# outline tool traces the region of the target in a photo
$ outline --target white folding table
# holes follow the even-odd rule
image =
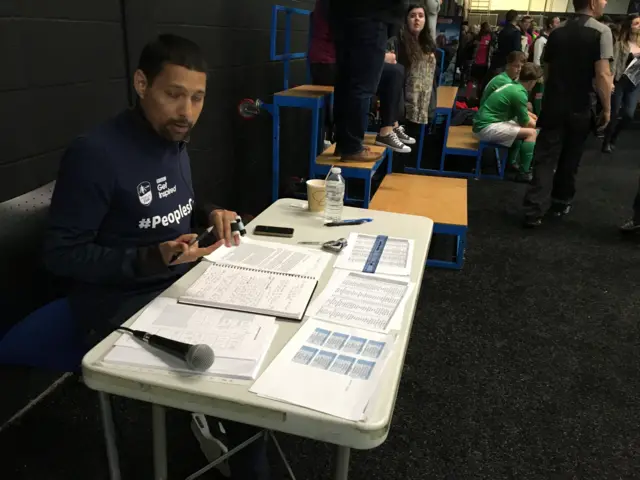
[[[152,404],[153,443],[155,480],[167,480],[167,467],[165,407],[170,407],[252,425],[265,429],[282,432],[337,445],[335,480],[347,480],[350,449],[371,449],[383,443],[387,437],[396,399],[433,227],[433,221],[423,217],[346,207],[342,217],[346,219],[366,217],[373,218],[372,222],[352,227],[324,227],[321,216],[304,211],[300,200],[280,198],[247,226],[249,237],[255,225],[292,227],[296,230],[292,239],[260,237],[260,239],[294,244],[301,241],[326,241],[348,236],[351,231],[415,239],[415,247],[410,279],[418,285],[412,292],[406,307],[401,330],[393,352],[386,366],[374,402],[368,409],[368,416],[365,420],[353,422],[297,406],[260,397],[248,391],[251,383],[236,381],[214,381],[196,376],[189,377],[168,372],[161,372],[103,363],[102,360],[121,333],[112,333],[85,355],[82,365],[84,381],[88,387],[99,392],[110,470],[111,480],[121,480],[118,455],[109,394],[145,401]],[[300,323],[278,320],[280,327],[267,356],[263,369],[269,364],[299,328]],[[208,267],[204,261],[195,267],[161,295],[176,299]],[[332,260],[319,282],[315,295],[321,291],[331,275]],[[129,325],[138,316],[139,312],[123,325]]]

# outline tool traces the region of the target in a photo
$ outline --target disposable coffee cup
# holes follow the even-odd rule
[[[308,207],[310,212],[319,212],[324,211],[326,195],[326,184],[324,179],[312,179],[306,181],[307,187]]]

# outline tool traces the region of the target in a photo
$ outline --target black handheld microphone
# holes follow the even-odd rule
[[[192,345],[142,331],[130,329],[126,327],[119,327],[118,329],[129,333],[136,338],[149,345],[184,361],[189,368],[198,371],[204,371],[211,367],[214,361],[214,353],[210,346],[203,344]]]

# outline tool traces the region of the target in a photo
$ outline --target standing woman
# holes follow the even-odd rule
[[[607,127],[602,147],[603,153],[611,153],[614,147],[620,132],[632,122],[639,99],[640,89],[640,84],[636,85],[624,74],[627,67],[635,57],[640,62],[640,15],[634,14],[628,16],[623,22],[619,38],[614,47],[614,59],[612,69],[615,88],[612,98],[611,107],[611,120]]]
[[[476,38],[474,51],[472,59],[473,61],[470,76],[470,81],[471,85],[476,85],[477,91],[474,96],[471,92],[471,88],[467,87],[467,98],[474,97],[481,98],[482,94],[481,88],[483,81],[488,74],[489,68],[489,62],[492,52],[493,36],[490,24],[484,21],[480,27],[480,31]]]
[[[426,14],[424,6],[415,4],[409,7],[404,27],[402,31],[398,48],[398,60],[405,68],[405,116],[407,120],[419,124],[428,124],[429,105],[434,86],[434,78],[436,67],[435,50],[436,48],[431,33],[426,25]]]

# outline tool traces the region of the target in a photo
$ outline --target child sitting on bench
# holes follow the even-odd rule
[[[526,62],[526,55],[521,51],[513,51],[507,55],[507,63],[505,71],[492,78],[485,87],[480,102],[480,107],[483,105],[489,96],[499,88],[505,85],[510,84],[518,80],[522,67]]]
[[[530,116],[527,106],[529,93],[542,75],[541,68],[532,63],[526,63],[521,69],[519,82],[509,83],[504,85],[493,92],[486,100],[474,117],[473,126],[473,132],[483,142],[498,144],[511,148],[516,140],[523,140],[520,150],[519,172],[516,181],[530,182],[532,177],[531,172],[531,166],[537,133],[535,127],[535,119]]]

